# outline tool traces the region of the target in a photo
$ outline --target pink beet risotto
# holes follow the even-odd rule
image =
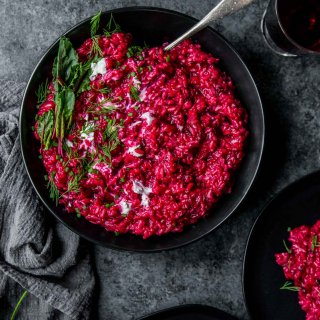
[[[76,51],[79,64],[88,68],[86,86],[73,95],[68,91],[58,100],[56,90],[64,90],[65,82],[58,76],[48,87],[44,101],[40,104],[35,126],[35,135],[41,142],[40,152],[46,171],[51,194],[70,214],[74,212],[91,222],[103,226],[106,230],[118,233],[130,233],[147,238],[153,235],[161,235],[171,232],[181,232],[185,226],[192,224],[205,216],[210,208],[225,194],[231,191],[233,176],[244,156],[244,148],[247,135],[247,113],[235,96],[232,80],[217,67],[218,59],[201,50],[200,45],[187,40],[169,52],[164,52],[163,47],[143,48],[132,46],[132,35],[119,32],[87,39]],[[64,100],[74,106],[70,122],[66,124],[67,110],[63,120],[57,120],[62,114],[57,107],[57,100],[63,108]],[[49,122],[53,125],[48,135],[46,130]]]
[[[299,292],[298,293],[299,301],[302,309],[306,312],[306,320],[320,320],[320,220],[313,227],[302,226],[294,229],[290,231],[289,241],[292,243],[290,250],[287,246],[287,252],[276,254],[276,261],[283,269],[285,278],[289,280],[283,288]]]

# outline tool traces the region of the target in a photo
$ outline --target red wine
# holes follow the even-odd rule
[[[299,45],[305,48],[315,51],[320,51],[320,0],[278,0],[278,13],[280,22],[285,33],[294,41]]]

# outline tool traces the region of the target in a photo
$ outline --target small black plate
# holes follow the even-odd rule
[[[302,311],[298,302],[298,293],[279,289],[286,281],[281,267],[277,265],[274,254],[286,251],[282,241],[288,239],[288,227],[293,228],[303,225],[312,226],[320,217],[320,171],[307,176],[288,186],[269,203],[258,218],[253,227],[248,240],[245,256],[243,272],[243,288],[247,309],[252,319],[262,320],[266,319],[271,320],[285,319],[296,320],[301,320],[305,319],[305,313]]]
[[[231,316],[226,313],[212,307],[200,305],[185,305],[171,308],[156,312],[151,315],[138,319],[140,320],[238,320],[232,316]]]

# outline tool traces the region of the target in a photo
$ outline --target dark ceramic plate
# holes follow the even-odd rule
[[[286,281],[281,267],[276,264],[274,254],[286,251],[282,241],[288,239],[288,227],[294,228],[303,225],[313,225],[316,221],[320,219],[320,171],[307,176],[287,187],[267,205],[257,220],[252,230],[248,242],[245,257],[243,273],[243,284],[244,294],[248,311],[252,318],[256,320],[286,319],[295,320],[305,320],[305,315],[298,303],[298,297],[297,292],[288,291],[279,289]]]
[[[226,313],[212,307],[200,305],[186,305],[184,306],[180,306],[171,308],[154,313],[153,314],[139,319],[140,320],[238,320],[231,316]]]
[[[255,84],[249,72],[244,63],[228,42],[212,29],[208,28],[195,35],[194,39],[202,45],[204,50],[211,52],[221,59],[221,67],[232,77],[237,89],[237,94],[248,111],[250,118],[249,128],[250,132],[245,158],[237,175],[233,191],[230,195],[224,197],[209,215],[195,225],[186,228],[184,232],[157,237],[152,237],[147,240],[131,235],[116,236],[111,232],[107,232],[101,227],[90,223],[71,214],[66,214],[62,206],[56,207],[50,198],[44,179],[45,171],[41,161],[38,157],[39,146],[31,129],[33,125],[36,112],[36,101],[35,92],[39,85],[46,77],[50,77],[52,64],[58,48],[58,40],[53,44],[44,55],[36,67],[28,83],[22,103],[20,118],[20,135],[23,157],[26,168],[33,185],[39,196],[48,209],[62,222],[75,232],[87,239],[104,246],[116,249],[150,252],[172,249],[192,242],[208,234],[230,216],[244,198],[251,186],[256,175],[260,163],[264,141],[264,118],[260,98]],[[142,45],[145,40],[150,46],[159,45],[165,40],[173,40],[184,31],[191,27],[197,20],[177,12],[155,8],[135,7],[133,8],[125,8],[112,11],[115,18],[125,32],[130,32],[137,43]],[[65,33],[71,40],[76,48],[85,39],[90,37],[90,19],[87,19]],[[102,14],[101,26],[105,25],[109,19],[110,10]]]

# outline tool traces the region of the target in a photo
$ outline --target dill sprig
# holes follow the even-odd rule
[[[144,48],[140,46],[136,45],[134,45],[129,47],[127,53],[127,57],[138,56],[140,56],[141,55]]]
[[[106,156],[110,162],[111,164],[112,160],[112,156],[111,153],[116,149],[119,144],[119,142],[117,141],[111,141],[101,147],[102,152],[104,156]]]
[[[16,315],[17,315],[18,312],[21,304],[24,299],[28,293],[28,292],[29,291],[25,290],[18,301],[13,311],[13,312],[10,317],[10,320],[14,320]]]
[[[49,179],[48,180],[47,188],[49,189],[49,193],[50,199],[52,199],[55,203],[57,207],[58,205],[59,197],[60,197],[58,189],[55,184],[54,181],[55,172],[52,172]]]
[[[83,174],[79,174],[81,175],[75,175],[72,180],[71,178],[68,183],[67,192],[80,192],[80,187],[79,183],[82,178],[83,178]]]
[[[80,182],[88,172],[92,172],[92,167],[94,164],[94,160],[97,154],[93,153],[91,154],[90,155],[90,159],[87,158],[87,154],[85,157],[80,157],[76,154],[73,155],[77,158],[71,158],[74,160],[80,160],[81,162],[78,167],[77,166],[78,172],[75,174],[72,170],[70,173],[71,178],[68,182],[67,190],[63,194],[70,192],[76,192],[76,193],[80,192]],[[67,163],[72,159],[70,158]]]
[[[105,141],[108,137],[109,140],[119,141],[118,138],[118,129],[116,123],[116,119],[108,119],[107,121],[107,125],[106,127],[103,136]]]
[[[48,94],[50,93],[49,89],[49,85],[48,80],[47,78],[46,81],[40,84],[36,92],[37,102],[38,104],[42,104],[46,99]]]
[[[90,112],[88,113],[95,111],[94,108],[99,107],[103,107],[104,104],[111,101],[109,98],[105,98],[99,102],[92,102],[90,106],[88,107],[87,112]]]
[[[94,37],[96,35],[99,28],[101,15],[102,13],[100,10],[98,13],[91,18],[90,24],[91,30],[90,28],[91,37]]]
[[[292,282],[288,281],[286,281],[284,285],[279,289],[282,290],[297,291],[301,290],[300,289],[300,287],[296,286],[294,286]]]
[[[92,36],[92,40],[91,53],[90,51],[91,56],[95,56],[97,55],[102,57],[103,55],[102,51],[99,44],[99,36],[94,36],[93,38]]]
[[[283,243],[286,250],[289,254],[292,252],[288,247],[285,240],[283,240]]]
[[[105,88],[97,89],[95,90],[103,94],[109,94],[112,90],[110,88],[106,87]]]
[[[312,238],[311,246],[311,250],[314,251],[316,247],[319,247],[320,245],[318,241],[318,239],[317,235],[314,235]]]
[[[87,122],[83,124],[81,131],[82,134],[88,134],[95,131],[96,129],[96,125],[92,122]]]
[[[130,94],[133,99],[137,101],[140,101],[139,93],[138,89],[134,86],[131,86],[130,89]]]
[[[111,153],[115,150],[120,143],[118,136],[118,127],[116,124],[116,120],[114,119],[108,119],[107,121],[107,125],[103,134],[103,138],[106,143],[101,148],[103,154],[109,159],[110,163],[112,162],[112,157]]]
[[[66,153],[69,158],[71,157],[72,151],[71,147],[70,147],[67,145],[65,140],[64,139],[63,148],[63,149]]]
[[[114,18],[112,13],[111,12],[109,21],[105,29],[103,29],[103,32],[107,38],[108,37],[110,36],[114,33],[121,32],[121,29],[119,24],[117,24]]]
[[[98,110],[96,110],[88,111],[88,113],[90,113],[99,115],[103,115],[108,114],[116,109],[115,108],[115,107],[111,105],[109,106],[105,106],[107,107],[101,106],[102,107]]]

